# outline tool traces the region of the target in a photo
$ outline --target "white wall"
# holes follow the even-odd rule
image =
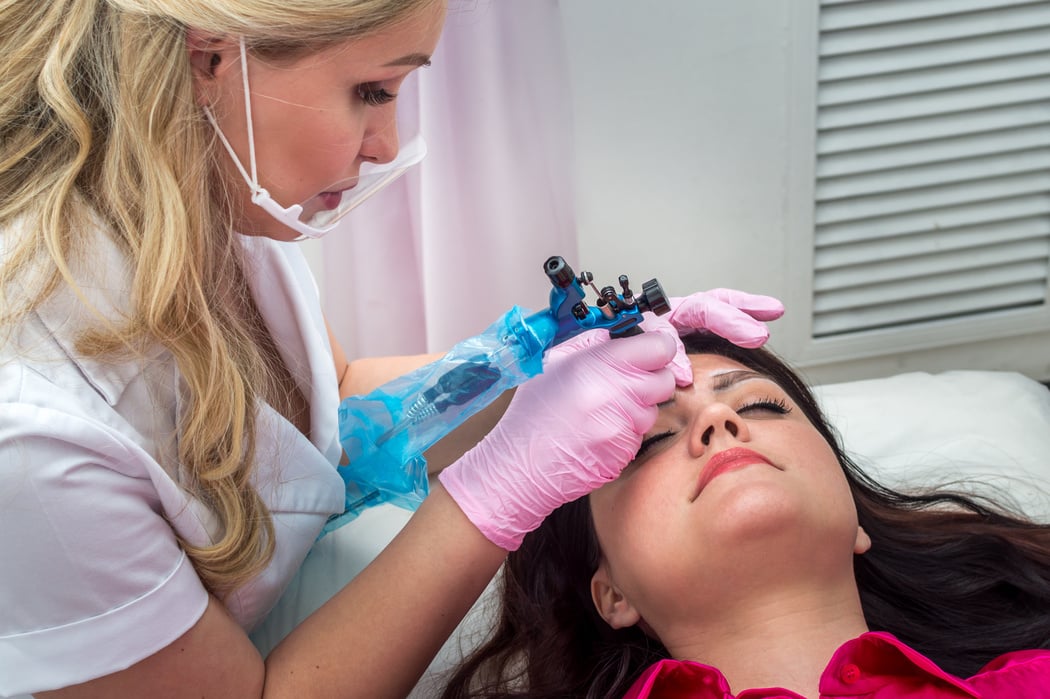
[[[785,300],[789,313],[774,326],[772,346],[804,369],[812,380],[825,382],[886,375],[904,371],[958,368],[1019,370],[1041,380],[1050,379],[1050,339],[1045,310],[1036,325],[1016,315],[987,323],[980,342],[959,342],[975,324],[962,322],[931,326],[899,342],[877,332],[831,343],[813,342],[810,333],[817,23],[818,3],[793,0],[685,0],[642,3],[632,0],[562,0],[574,92],[580,264],[605,277],[627,272],[634,278],[657,276],[671,295],[720,285],[773,295]]]
[[[786,302],[788,314],[773,326],[772,347],[802,368],[813,381],[826,382],[887,375],[912,370],[937,371],[955,368],[1018,370],[1040,380],[1050,379],[1050,312],[1044,308],[1037,324],[1015,314],[976,324],[966,321],[932,324],[904,337],[877,331],[825,342],[811,338],[816,65],[819,2],[792,0],[560,0],[568,55],[572,94],[553,90],[545,99],[571,102],[576,147],[565,159],[575,171],[579,256],[570,262],[576,270],[591,270],[600,284],[613,284],[619,274],[629,274],[636,290],[646,278],[657,277],[671,296],[722,286],[777,296]],[[535,309],[546,293],[543,277],[536,271],[537,285],[512,300]],[[531,276],[535,260],[501,260],[500,265],[524,265]],[[307,254],[319,259],[320,251],[308,244]]]
[[[775,0],[737,0],[733,2],[627,2],[615,0],[566,0],[562,3],[571,63],[577,144],[577,207],[582,265],[614,275],[628,261],[637,275],[658,276],[670,294],[723,285],[782,296],[790,283],[783,262],[788,244],[784,218],[785,178],[788,166],[786,93],[789,89],[783,3]]]

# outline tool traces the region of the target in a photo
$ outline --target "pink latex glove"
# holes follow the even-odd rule
[[[698,292],[686,297],[673,297],[669,299],[670,313],[663,316],[679,333],[697,329],[705,329],[718,335],[741,347],[754,348],[762,346],[769,337],[769,331],[765,323],[783,316],[784,308],[780,301],[770,296],[756,295],[730,289],[717,288],[704,292]],[[653,324],[647,321],[644,327],[649,331]]]
[[[645,433],[656,421],[658,404],[671,398],[682,366],[669,366],[681,353],[681,345],[671,340],[672,332],[657,331],[611,340],[605,330],[587,332],[550,350],[543,373],[519,386],[502,420],[478,445],[440,473],[439,479],[460,508],[487,538],[506,550],[517,550],[524,536],[538,526],[556,507],[575,499],[616,478],[625,465],[633,459]]]

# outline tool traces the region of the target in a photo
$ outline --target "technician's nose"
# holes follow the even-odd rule
[[[725,448],[724,442],[744,442],[749,441],[750,437],[747,425],[740,415],[727,404],[716,401],[707,406],[697,415],[690,428],[689,439],[689,448],[692,455],[701,456],[707,448],[714,444],[720,448]]]
[[[361,157],[366,160],[377,163],[386,163],[391,161],[397,156],[399,149],[399,136],[395,114],[394,105],[390,104],[388,109],[382,109],[382,115],[376,115],[362,142],[361,149]]]

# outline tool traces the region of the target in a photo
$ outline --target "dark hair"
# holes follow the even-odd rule
[[[769,350],[742,349],[711,334],[699,333],[683,338],[689,352],[719,354],[769,376],[788,393],[834,451],[851,487],[860,523],[874,542],[870,551],[854,558],[855,575],[868,628],[891,633],[956,676],[969,677],[994,657],[1013,650],[1050,647],[1050,526],[1032,523],[978,496],[944,491],[918,493],[897,492],[873,481],[845,453],[809,389],[798,375]],[[590,596],[590,579],[601,557],[586,496],[559,508],[508,557],[503,573],[500,616],[494,634],[456,669],[445,691],[443,698],[520,698],[621,697],[644,668],[669,654],[660,643],[637,627],[614,630],[597,614]]]

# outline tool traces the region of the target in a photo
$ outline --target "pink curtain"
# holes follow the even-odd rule
[[[572,122],[568,72],[557,0],[453,0],[445,30],[430,67],[420,70],[400,91],[399,108],[402,121],[418,120],[430,148],[426,160],[352,214],[348,225],[323,240],[322,299],[329,322],[350,357],[444,351],[466,337],[479,333],[515,303],[535,311],[545,306],[550,287],[541,265],[549,255],[560,254],[571,262],[578,256],[573,215]]]

